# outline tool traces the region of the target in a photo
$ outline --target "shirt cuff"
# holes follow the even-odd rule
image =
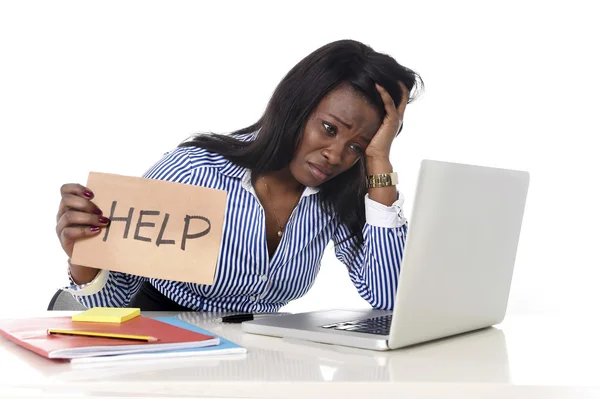
[[[367,193],[365,197],[365,209],[366,223],[373,226],[387,228],[397,228],[401,227],[407,223],[407,220],[404,216],[403,211],[404,197],[401,193],[397,192],[399,198],[390,206],[384,205],[369,198]]]
[[[70,293],[74,296],[86,296],[90,295],[95,294],[102,290],[106,284],[110,273],[108,270],[101,270],[92,281],[86,284],[80,285],[76,285],[71,279],[71,286],[65,290]]]

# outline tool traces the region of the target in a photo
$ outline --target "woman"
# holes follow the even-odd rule
[[[145,310],[174,310],[272,312],[309,291],[316,277],[326,245],[333,239],[336,256],[347,266],[350,277],[360,295],[375,308],[392,309],[408,224],[402,213],[403,198],[396,190],[390,155],[392,141],[400,131],[410,92],[423,82],[415,72],[398,64],[394,59],[356,41],[342,40],[321,47],[299,62],[278,85],[264,113],[256,124],[228,135],[200,134],[168,153],[146,173],[145,177],[227,190],[228,196],[223,238],[214,282],[211,286],[154,279],[76,265],[69,263],[70,290],[76,299],[87,306],[139,307]],[[57,232],[64,250],[70,258],[76,240],[96,234],[110,222],[93,203],[93,192],[75,183],[61,187],[62,198],[57,218]]]

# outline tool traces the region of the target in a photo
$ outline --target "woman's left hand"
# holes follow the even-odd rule
[[[393,140],[397,135],[402,123],[409,95],[407,87],[400,80],[399,82],[402,92],[402,98],[400,104],[396,108],[393,100],[387,91],[381,86],[376,83],[376,87],[380,94],[384,104],[386,112],[384,119],[380,127],[372,139],[365,151],[366,158],[370,160],[389,160],[391,147]]]

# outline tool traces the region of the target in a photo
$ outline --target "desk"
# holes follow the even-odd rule
[[[232,357],[165,360],[105,365],[74,365],[49,361],[0,337],[0,359],[4,370],[0,374],[0,395],[12,397],[63,397],[77,395],[95,397],[294,397],[385,397],[454,398],[583,398],[600,397],[600,355],[599,330],[594,320],[574,316],[538,315],[509,315],[503,323],[494,327],[396,351],[378,352],[248,334],[242,333],[240,325],[215,323],[213,319],[223,314],[199,313],[157,313],[147,312],[148,316],[176,315],[182,319],[245,346],[249,353]],[[72,315],[72,312],[43,312],[34,316]]]

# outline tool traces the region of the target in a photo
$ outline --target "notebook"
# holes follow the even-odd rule
[[[145,353],[126,354],[80,358],[71,360],[71,364],[90,364],[114,362],[122,362],[138,360],[148,360],[178,358],[207,357],[215,357],[225,355],[234,358],[230,355],[242,355],[247,353],[247,349],[239,345],[222,337],[219,337],[219,344],[211,346],[187,349],[180,349],[157,352]],[[178,327],[198,333],[206,335],[215,335],[210,332],[201,328],[184,321],[176,317],[157,317],[156,320]]]
[[[220,341],[218,337],[200,333],[147,317],[139,316],[120,324],[107,323],[77,322],[72,321],[70,316],[62,317],[21,319],[0,320],[0,335],[3,336],[21,346],[49,359],[71,359],[122,354],[154,353],[164,351],[188,349],[218,345]],[[138,335],[151,335],[159,339],[155,342],[146,342],[107,338],[61,335],[48,335],[46,330],[51,329],[73,329],[81,331],[94,331],[112,333]]]

